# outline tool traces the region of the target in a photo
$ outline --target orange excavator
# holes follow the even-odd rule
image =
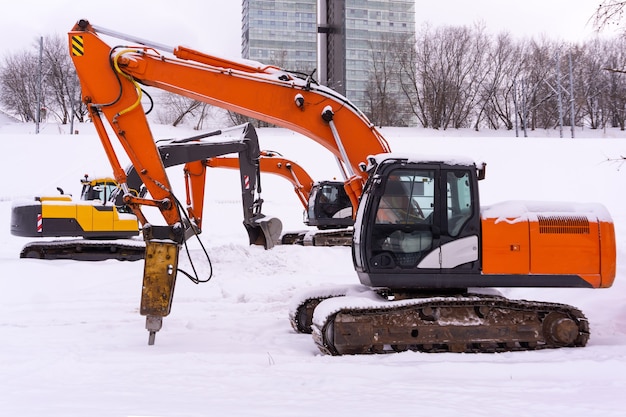
[[[310,334],[322,352],[334,355],[395,352],[409,350],[432,352],[495,352],[585,346],[589,337],[589,323],[581,311],[570,305],[507,299],[491,291],[498,287],[547,287],[604,288],[612,286],[617,266],[613,220],[601,204],[512,202],[480,207],[478,181],[485,177],[485,165],[458,156],[441,158],[393,153],[379,131],[346,98],[306,77],[263,64],[229,61],[180,46],[173,48],[107,30],[81,19],[68,34],[70,51],[82,88],[82,95],[113,169],[115,178],[125,192],[123,198],[145,228],[146,253],[140,314],[145,315],[150,345],[171,307],[179,253],[186,229],[200,227],[199,214],[189,207],[189,222],[184,222],[142,108],[142,85],[158,88],[215,105],[297,131],[328,149],[347,170],[345,188],[355,212],[352,258],[361,285],[317,289],[305,292],[294,301],[289,317],[295,330]],[[152,197],[148,199],[131,195],[103,120],[107,120]],[[141,206],[157,206],[167,225],[150,227]],[[121,38],[132,45],[109,47],[100,35]],[[192,190],[201,184],[191,181]]]
[[[314,181],[304,168],[295,162],[285,158],[275,151],[261,151],[259,162],[261,172],[277,175],[287,180],[293,185],[295,193],[304,208],[304,223],[309,226],[315,226],[320,230],[287,231],[281,237],[281,244],[299,244],[307,246],[350,246],[352,241],[353,227],[352,205],[344,187],[344,182],[330,180]],[[239,160],[230,156],[223,156],[208,159],[206,166],[213,168],[220,168],[239,169]]]

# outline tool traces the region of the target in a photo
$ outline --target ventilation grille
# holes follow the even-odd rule
[[[544,216],[538,215],[539,231],[542,234],[590,234],[589,226],[589,222],[586,217],[578,216]]]

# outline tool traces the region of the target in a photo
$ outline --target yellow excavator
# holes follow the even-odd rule
[[[12,212],[11,231],[15,236],[42,237],[80,236],[90,239],[119,238],[126,238],[137,236],[139,232],[136,218],[132,215],[126,216],[118,212],[117,208],[109,200],[118,185],[114,179],[109,177],[93,178],[87,175],[81,180],[82,188],[79,202],[74,200],[59,187],[60,195],[35,197],[35,203],[29,204],[14,204]]]
[[[33,201],[15,202],[12,207],[11,216],[11,234],[16,236],[44,238],[59,237],[81,237],[81,239],[45,240],[27,243],[20,252],[20,258],[101,260],[110,258],[133,261],[143,258],[144,246],[142,240],[132,240],[140,235],[137,219],[133,214],[120,211],[110,199],[118,185],[113,178],[90,178],[86,175],[81,181],[82,185],[80,200],[76,201],[59,187],[60,195],[35,197]]]

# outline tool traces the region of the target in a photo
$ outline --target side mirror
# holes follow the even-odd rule
[[[479,181],[485,179],[486,175],[486,163],[482,162],[477,168],[477,178]]]

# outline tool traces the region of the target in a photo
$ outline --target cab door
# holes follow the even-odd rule
[[[404,166],[391,170],[380,177],[375,187],[366,195],[369,200],[369,214],[362,216],[369,226],[361,229],[367,243],[365,248],[369,266],[373,269],[415,269],[424,258],[439,246],[440,224],[440,212],[437,201],[441,199],[439,187],[439,170],[437,166],[422,166],[409,169]]]
[[[476,174],[474,170],[467,167],[460,168],[446,167],[440,171],[440,198],[437,203],[441,212],[437,247],[421,261],[417,268],[437,268],[445,270],[453,270],[458,268],[462,270],[479,270],[479,246],[480,220]]]

